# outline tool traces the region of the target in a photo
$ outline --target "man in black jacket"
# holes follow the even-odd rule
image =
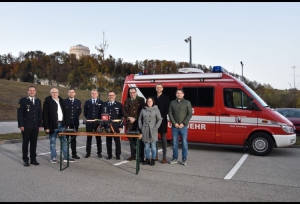
[[[76,129],[74,130],[78,131],[79,123],[79,117],[81,113],[82,109],[81,101],[75,98],[76,93],[74,88],[70,88],[68,91],[68,95],[69,97],[65,99],[66,111],[66,116],[68,122],[70,122],[66,124],[67,127],[71,129]],[[76,159],[80,159],[81,158],[77,155],[76,146],[76,137],[78,136],[72,136],[71,141],[72,158]],[[67,138],[69,137],[68,135]]]
[[[24,162],[24,166],[28,167],[31,164],[35,165],[39,165],[36,159],[37,153],[36,155],[37,140],[38,134],[42,127],[42,115],[41,100],[35,97],[36,93],[36,89],[33,85],[28,88],[28,96],[24,97],[19,100],[17,114],[18,122],[18,126],[21,131],[23,140],[22,143],[22,158]],[[30,163],[29,165],[28,150],[28,146],[30,142]]]
[[[57,163],[56,156],[57,156],[56,149],[56,139],[58,135],[58,133],[63,131],[68,123],[66,115],[66,109],[64,101],[60,96],[59,98],[59,92],[57,88],[52,88],[50,91],[50,96],[46,97],[43,106],[43,121],[44,129],[47,134],[49,134],[50,144],[51,159],[50,160],[51,163]],[[76,161],[68,156],[67,151],[67,144],[68,143],[64,142],[63,147],[64,163],[65,161],[66,163],[69,158],[69,162],[74,162]],[[62,139],[66,141],[66,136],[62,136],[61,135]]]
[[[158,133],[160,133],[162,142],[163,157],[162,162],[163,164],[167,163],[166,155],[167,153],[167,142],[166,135],[168,127],[167,114],[168,116],[170,100],[169,97],[163,94],[163,86],[161,83],[157,83],[156,86],[157,95],[153,96],[155,103],[158,107],[160,111],[161,115],[163,119],[161,124],[158,130]],[[158,154],[158,143],[156,143],[157,145],[156,150],[157,152],[156,154],[157,156]],[[158,158],[156,155],[156,161],[158,160]]]
[[[84,108],[84,117],[88,120],[100,119],[101,115],[101,109],[103,102],[102,100],[98,99],[98,91],[94,88],[91,92],[91,99],[85,101]],[[86,122],[86,132],[95,132],[97,131],[98,123],[96,122]],[[96,137],[97,145],[97,152],[98,158],[102,158],[102,140],[100,136],[94,136]],[[84,158],[86,158],[90,157],[91,151],[92,136],[87,136],[86,150],[86,154]]]
[[[113,122],[112,125],[113,128],[116,133],[120,133],[120,132],[123,128],[123,120],[122,109],[122,105],[121,103],[116,101],[116,95],[114,91],[109,91],[108,96],[108,101],[103,103],[102,109],[102,113],[107,113],[109,116],[111,120],[120,119],[122,120],[119,123]],[[120,161],[121,149],[120,137],[113,137],[115,144],[116,149],[115,150],[116,159]],[[108,157],[107,155],[106,159],[111,159],[112,157],[112,137],[106,137],[106,141],[107,151]]]

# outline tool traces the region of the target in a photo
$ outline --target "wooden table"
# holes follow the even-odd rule
[[[142,134],[135,134],[115,133],[105,133],[87,132],[61,132],[57,134],[60,139],[60,171],[61,171],[69,167],[69,156],[68,157],[67,162],[67,166],[63,168],[62,167],[62,150],[63,144],[67,143],[67,154],[69,155],[69,146],[71,141],[74,137],[69,138],[65,140],[62,136],[96,136],[115,137],[120,137],[135,138],[139,138],[137,139],[136,152],[136,176],[139,172],[140,166],[139,151],[140,139],[142,138]]]

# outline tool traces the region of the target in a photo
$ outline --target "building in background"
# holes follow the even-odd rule
[[[70,51],[69,49],[69,54],[75,54],[77,59],[81,58],[80,57],[80,56],[85,55],[90,55],[90,52],[89,48],[84,46],[80,44],[79,44],[75,46],[71,46]]]

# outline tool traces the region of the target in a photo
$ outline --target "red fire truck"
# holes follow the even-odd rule
[[[156,95],[155,87],[156,83],[162,83],[164,89],[162,93],[170,97],[170,101],[176,99],[175,93],[178,88],[183,89],[185,93],[184,98],[191,102],[193,109],[193,115],[188,126],[188,142],[194,142],[233,145],[248,147],[250,154],[261,156],[266,156],[272,151],[273,147],[288,147],[296,142],[295,126],[289,120],[271,108],[250,88],[244,83],[235,77],[229,74],[227,70],[220,66],[214,66],[211,73],[203,73],[203,71],[195,68],[183,68],[179,69],[179,73],[173,74],[132,74],[126,77],[122,94],[122,105],[129,96],[129,87],[136,87],[138,95],[145,98]],[[167,136],[168,140],[172,140],[171,129],[170,121]]]

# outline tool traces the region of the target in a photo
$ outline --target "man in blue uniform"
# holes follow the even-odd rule
[[[116,101],[116,95],[114,91],[109,91],[108,96],[108,101],[103,103],[102,109],[102,113],[106,113],[109,114],[110,119],[113,120],[117,119],[121,119],[121,122],[117,123],[113,121],[112,126],[115,132],[118,133],[123,129],[123,120],[122,109],[122,105],[121,103]],[[113,137],[115,144],[115,151],[116,159],[120,161],[121,149],[120,137]],[[107,151],[108,157],[107,155],[106,159],[111,159],[112,157],[112,137],[106,137],[106,141]]]
[[[82,108],[81,101],[75,98],[76,93],[75,92],[74,88],[70,88],[68,91],[68,95],[69,97],[65,99],[66,111],[66,117],[68,122],[69,120],[69,124],[66,124],[67,127],[71,129],[76,129],[74,130],[78,131],[79,123],[79,117],[82,111]],[[76,137],[78,136],[72,136],[71,142],[72,158],[76,159],[80,159],[81,158],[77,155],[76,146]]]
[[[36,159],[37,153],[36,155],[37,139],[39,130],[42,130],[42,115],[41,100],[35,97],[36,93],[36,89],[33,85],[28,88],[28,96],[20,99],[18,105],[17,115],[18,121],[18,126],[21,131],[23,140],[22,145],[22,158],[24,162],[24,166],[28,167],[31,164],[35,165],[39,165]],[[30,163],[29,165],[28,150],[28,146],[30,142]]]
[[[91,99],[85,101],[84,108],[84,117],[88,120],[100,119],[101,115],[101,109],[103,102],[102,100],[98,99],[98,91],[94,88],[91,92]],[[96,122],[88,122],[87,120],[86,125],[86,132],[95,132],[97,131],[98,123]],[[90,157],[91,151],[92,136],[87,136],[86,150],[86,154],[84,158],[86,158]],[[102,141],[100,136],[94,136],[96,137],[97,145],[97,153],[99,158],[102,158]]]

